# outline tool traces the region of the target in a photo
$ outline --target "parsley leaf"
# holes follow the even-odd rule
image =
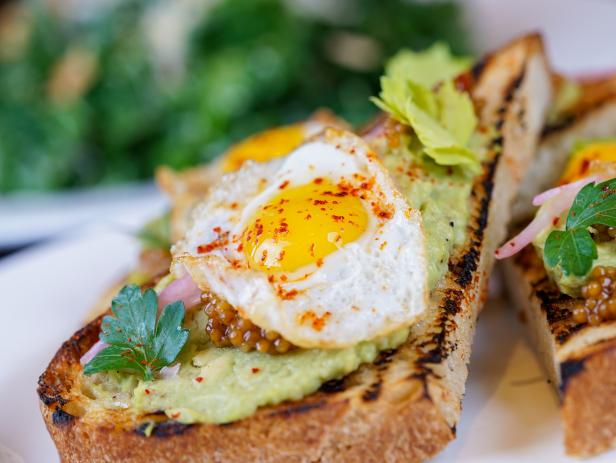
[[[578,194],[575,199],[567,219],[567,228],[584,227],[591,226],[597,224],[616,227],[616,192],[616,178],[596,185],[593,183],[586,185]]]
[[[551,232],[546,241],[544,249],[544,253],[547,263],[552,267],[560,264],[566,276],[571,273],[580,276],[586,275],[591,268],[593,260],[597,258],[597,251],[596,246],[589,232],[584,229],[574,229],[567,231],[555,230]]]
[[[544,247],[544,257],[547,264],[552,267],[560,265],[564,275],[584,276],[591,270],[593,261],[598,257],[597,248],[588,228],[594,225],[616,226],[616,178],[598,184],[590,183],[583,187],[576,196],[568,214],[564,230],[554,230],[549,234]]]
[[[188,330],[181,328],[185,312],[183,302],[177,301],[166,306],[157,321],[158,302],[156,293],[150,288],[143,293],[137,285],[126,285],[112,301],[112,311],[115,316],[107,316],[103,319],[100,339],[109,345],[84,366],[84,374],[88,375],[104,371],[122,370],[135,374],[148,381],[154,379],[155,373],[175,360],[188,339]]]

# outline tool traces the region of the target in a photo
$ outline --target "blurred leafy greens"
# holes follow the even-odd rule
[[[352,0],[328,3],[333,12],[299,10],[284,0],[222,0],[215,2],[151,2],[144,0],[123,0],[95,15],[78,15],[68,19],[56,9],[44,10],[44,2],[27,0],[6,5],[0,12],[5,21],[0,22],[0,193],[18,190],[49,190],[149,178],[157,165],[164,163],[177,169],[208,160],[221,153],[229,144],[265,127],[303,118],[319,106],[327,106],[353,123],[364,122],[375,112],[367,97],[377,92],[378,77],[383,59],[403,47],[422,49],[439,39],[451,44],[457,53],[467,51],[455,3],[434,2]],[[191,24],[185,37],[164,36],[153,43],[147,31],[169,32],[175,28],[153,21],[177,17],[161,8],[175,8],[188,3],[211,5],[185,17]],[[155,42],[172,51],[162,60],[152,50]]]

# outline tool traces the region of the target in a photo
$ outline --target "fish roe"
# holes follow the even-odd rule
[[[277,332],[260,328],[249,320],[241,317],[239,313],[228,303],[217,299],[207,293],[202,296],[204,303],[204,310],[208,318],[206,329],[212,343],[218,347],[236,347],[245,352],[256,351],[271,354],[285,354],[296,347],[286,340]]]
[[[592,270],[587,282],[581,288],[582,298],[578,300],[573,310],[573,317],[576,322],[581,323],[588,323],[595,326],[605,320],[609,320],[616,319],[616,267],[597,266]]]

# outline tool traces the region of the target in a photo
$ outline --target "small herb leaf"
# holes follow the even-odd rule
[[[544,250],[545,262],[552,267],[560,265],[564,275],[585,276],[592,267],[593,262],[598,256],[597,247],[590,233],[589,228],[595,225],[602,225],[616,227],[616,179],[612,179],[599,184],[591,183],[586,185],[578,192],[568,213],[564,230],[553,230],[549,235],[545,243]]]
[[[88,363],[84,367],[84,374],[88,375],[105,371],[116,370],[128,371],[142,377],[145,376],[145,368],[139,363],[132,358],[130,350],[125,347],[117,345],[112,345],[107,347],[100,352]]]
[[[166,306],[161,316],[158,324],[156,328],[156,336],[154,337],[153,348],[156,358],[168,365],[175,360],[186,341],[188,336],[188,331],[181,328],[184,315],[184,305],[180,300]]]
[[[616,179],[614,179],[598,184],[592,183],[588,184],[578,193],[570,210],[567,220],[567,228],[586,227],[599,224],[603,225],[616,227],[616,193]]]
[[[152,380],[156,372],[176,359],[188,338],[188,331],[182,328],[185,311],[183,304],[180,300],[166,306],[157,321],[158,306],[157,295],[150,288],[143,293],[137,285],[126,285],[112,301],[113,316],[103,317],[100,339],[109,345],[95,356],[84,368],[84,373],[89,374],[112,370],[124,370],[137,375],[146,380]]]
[[[584,276],[591,268],[593,260],[597,258],[597,251],[596,246],[589,232],[585,229],[575,229],[566,231],[555,230],[551,232],[546,241],[544,251],[546,262],[553,267],[560,264],[563,272],[566,275]]]

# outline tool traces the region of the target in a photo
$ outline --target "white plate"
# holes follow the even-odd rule
[[[487,52],[509,41],[512,37],[531,32],[541,32],[545,40],[551,64],[559,71],[569,75],[598,75],[607,71],[616,72],[616,49],[613,45],[615,35],[614,26],[616,19],[616,2],[608,0],[457,0],[463,6],[465,21],[471,34],[472,48],[479,54]]]
[[[152,182],[82,189],[53,193],[26,193],[8,196],[0,196],[0,248],[16,247],[54,236],[59,236],[77,228],[112,220],[127,225],[142,223],[144,217],[150,217],[166,203],[166,199]]]
[[[39,413],[36,392],[36,381],[57,349],[80,325],[89,309],[101,293],[134,263],[138,250],[137,244],[127,235],[106,230],[92,230],[85,234],[17,254],[0,262],[0,292],[4,306],[0,328],[0,396],[2,400],[2,417],[0,421],[0,462],[10,462],[7,449],[22,457],[25,462],[55,462],[57,456]],[[578,461],[564,456],[556,396],[538,366],[537,361],[522,334],[523,330],[513,313],[501,299],[490,303],[481,315],[472,357],[463,414],[458,430],[458,438],[434,461],[440,463],[511,463],[544,461],[554,463]],[[606,463],[616,461],[616,451],[594,459],[592,463]]]

